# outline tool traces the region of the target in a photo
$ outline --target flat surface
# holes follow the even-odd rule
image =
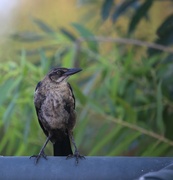
[[[6,157],[0,156],[0,179],[5,180],[15,180],[13,179],[21,180],[19,179],[26,180],[33,180],[37,179],[46,180],[67,179],[74,180],[108,179],[109,180],[113,179],[120,180],[129,180],[138,178],[145,173],[150,172],[157,171],[167,166],[173,162],[173,158],[166,157],[166,158],[162,157],[158,158],[128,157],[86,157],[86,159],[80,160],[78,165],[75,164],[75,159],[70,159],[66,160],[66,157],[50,157],[49,155],[47,160],[43,159],[43,158],[39,160],[38,164],[35,165],[34,158],[30,159],[26,156],[27,157]]]

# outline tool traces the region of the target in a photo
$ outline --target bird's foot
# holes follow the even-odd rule
[[[77,159],[76,160],[76,166],[79,162],[79,159],[84,159],[86,158],[82,155],[80,155],[79,151],[76,150],[74,153],[75,154],[72,154],[68,155],[66,159],[73,158]]]
[[[35,163],[36,165],[41,157],[42,157],[47,160],[47,157],[45,153],[43,152],[45,151],[41,151],[38,155],[33,155],[29,158],[32,159],[30,158],[35,158]]]

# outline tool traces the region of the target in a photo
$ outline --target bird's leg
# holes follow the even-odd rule
[[[42,157],[47,160],[47,158],[44,152],[44,150],[51,137],[52,136],[48,136],[45,142],[40,151],[38,155],[34,155],[29,158],[35,157],[36,159],[35,158],[35,163],[36,165],[41,157]]]
[[[68,158],[72,158],[75,157],[76,159],[76,166],[78,164],[79,160],[80,159],[84,159],[86,158],[82,155],[80,155],[80,154],[77,147],[75,142],[74,139],[74,138],[71,131],[68,131],[68,134],[72,143],[74,146],[75,150],[74,154],[71,154],[67,156],[67,160]]]

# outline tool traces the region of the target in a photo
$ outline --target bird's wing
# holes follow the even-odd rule
[[[40,87],[42,83],[40,82],[42,81],[38,82],[37,87],[36,85],[35,91]]]
[[[48,131],[46,131],[46,130],[42,124],[39,117],[39,106],[38,108],[36,104],[35,103],[35,107],[37,115],[38,121],[42,129],[46,136],[48,136]],[[38,82],[37,87],[36,85],[35,91],[41,86],[42,82],[40,82],[42,81]]]
[[[39,110],[36,106],[35,109],[36,107],[37,118],[38,116],[38,121],[40,125],[40,126],[47,137],[49,135],[48,132],[44,127],[41,122],[39,118]]]
[[[68,83],[68,86],[72,94],[72,98],[74,99],[74,110],[75,108],[75,99],[71,85]]]

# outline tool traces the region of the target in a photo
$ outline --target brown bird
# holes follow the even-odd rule
[[[48,142],[51,141],[53,144],[54,156],[67,156],[67,158],[72,157],[76,157],[76,163],[78,163],[79,158],[83,158],[85,157],[80,155],[75,143],[73,136],[73,129],[75,125],[76,121],[75,104],[75,98],[71,86],[67,81],[70,76],[77,73],[83,69],[75,68],[70,69],[66,68],[62,68],[56,67],[49,72],[44,78],[43,80],[38,83],[35,90],[34,101],[39,123],[44,132],[47,137],[47,139],[40,151],[38,155],[30,156],[36,158],[36,164],[40,158],[40,157],[44,157],[46,160],[46,156],[44,150]],[[72,143],[75,149],[74,154],[72,153],[71,144]]]

